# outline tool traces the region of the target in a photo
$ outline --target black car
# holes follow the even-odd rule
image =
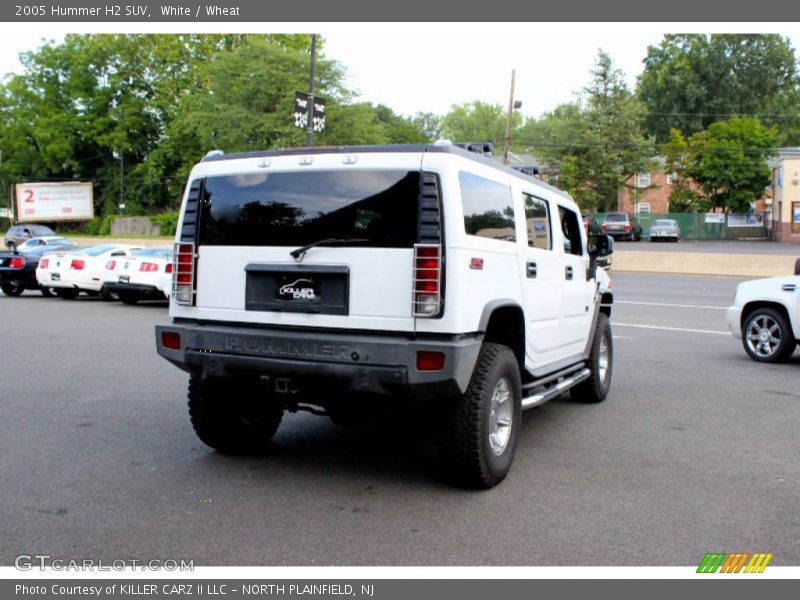
[[[0,252],[0,289],[7,296],[19,296],[25,289],[40,290],[43,295],[48,297],[54,295],[50,289],[39,285],[36,278],[36,270],[45,252],[66,247],[78,247],[73,241],[61,246],[46,245],[33,247],[23,252]]]

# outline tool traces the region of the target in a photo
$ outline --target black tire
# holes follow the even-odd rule
[[[279,426],[284,412],[283,403],[278,401],[260,381],[238,381],[233,379],[219,378],[201,379],[193,374],[189,379],[188,396],[188,403],[191,422],[198,437],[207,445],[223,453],[246,454],[264,452]]]
[[[54,288],[55,293],[59,298],[67,300],[74,300],[79,294],[79,290],[72,288]]]
[[[39,289],[41,293],[43,296],[48,298],[55,297],[56,295],[54,288],[40,286]]]
[[[439,438],[439,453],[445,470],[445,476],[462,485],[477,488],[489,488],[496,485],[505,478],[509,471],[515,454],[521,421],[521,381],[519,367],[516,357],[507,346],[486,342],[482,347],[467,390],[462,397],[451,400],[446,408]]]
[[[785,362],[793,353],[796,343],[791,329],[784,314],[774,309],[764,307],[755,310],[746,317],[742,330],[742,340],[745,351],[756,362],[773,363]]]
[[[589,403],[599,403],[606,399],[610,388],[613,370],[613,340],[609,318],[605,313],[599,313],[598,318],[587,365],[591,372],[589,377],[574,387],[570,391],[571,398],[576,402]]]
[[[7,296],[11,296],[15,297],[21,295],[25,289],[24,286],[15,281],[9,280],[0,281],[0,290]]]
[[[104,301],[115,301],[119,300],[119,295],[115,292],[110,291],[106,286],[102,287],[100,292],[101,296]]]
[[[119,292],[118,295],[119,300],[124,304],[129,305],[133,305],[137,304],[139,300],[138,296],[129,292]]]

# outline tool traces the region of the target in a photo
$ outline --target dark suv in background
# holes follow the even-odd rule
[[[53,230],[46,226],[34,224],[18,225],[10,227],[6,233],[4,241],[5,245],[9,250],[14,251],[18,245],[34,237],[53,236],[57,235]]]
[[[642,237],[642,227],[636,218],[625,213],[617,212],[606,213],[604,221],[601,226],[603,233],[610,235],[616,239],[623,239],[633,241],[640,241]]]

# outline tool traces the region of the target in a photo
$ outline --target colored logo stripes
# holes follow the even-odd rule
[[[696,573],[715,573],[719,570],[720,573],[763,573],[773,556],[773,553],[734,553],[730,554],[722,553],[706,553],[697,569]]]

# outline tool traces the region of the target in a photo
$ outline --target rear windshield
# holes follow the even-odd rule
[[[108,251],[115,249],[115,246],[95,246],[91,247],[81,250],[80,253],[95,257],[100,255]]]
[[[653,222],[653,226],[664,227],[671,227],[675,225],[675,221],[669,220],[656,220]]]
[[[133,255],[139,257],[160,257],[167,258],[171,257],[172,250],[164,248],[143,248],[133,252]]]
[[[33,236],[39,237],[43,236],[54,235],[53,230],[48,227],[44,226],[32,226],[29,228]]]
[[[199,243],[208,245],[301,246],[329,238],[363,240],[353,245],[360,246],[399,248],[413,246],[417,239],[419,172],[390,170],[347,170],[274,173],[250,173],[238,175],[208,177],[204,182],[201,205]]]
[[[605,222],[623,222],[627,221],[627,216],[623,213],[608,213],[605,218]]]

